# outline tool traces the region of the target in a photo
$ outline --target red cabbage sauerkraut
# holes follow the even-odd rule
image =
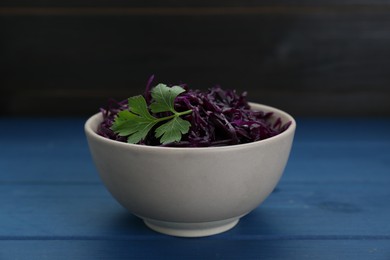
[[[185,111],[191,109],[193,113],[183,116],[183,119],[187,120],[192,124],[188,133],[182,136],[181,141],[162,145],[154,135],[154,131],[150,131],[146,138],[137,144],[152,146],[187,147],[209,147],[233,145],[248,143],[266,139],[279,134],[284,131],[290,126],[291,122],[287,122],[283,124],[280,118],[271,121],[272,112],[267,112],[252,110],[247,100],[247,93],[245,92],[239,95],[233,90],[225,90],[218,86],[216,86],[204,92],[197,90],[189,89],[186,84],[180,84],[186,91],[178,96],[175,100],[175,107],[176,111]],[[103,122],[99,125],[97,133],[102,136],[114,140],[122,142],[127,142],[127,137],[119,136],[110,129],[118,112],[125,109],[129,109],[127,99],[120,102],[110,99],[106,107],[100,109],[103,116]],[[152,102],[150,92],[153,79],[153,75],[148,81],[144,95],[148,105]],[[157,117],[167,115],[153,115]]]

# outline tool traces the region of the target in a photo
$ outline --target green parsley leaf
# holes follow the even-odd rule
[[[158,121],[151,115],[147,109],[146,100],[141,96],[137,96],[129,99],[129,107],[131,103],[132,111],[126,110],[120,111],[117,116],[111,128],[114,132],[118,133],[121,136],[128,136],[128,143],[137,143],[144,139],[148,133],[154,126]]]
[[[155,125],[161,122],[169,120],[169,121],[159,126],[155,131],[155,137],[160,138],[161,136],[160,142],[164,144],[181,140],[182,134],[186,134],[188,132],[191,125],[188,121],[182,119],[181,116],[191,113],[192,110],[177,112],[174,108],[174,102],[176,97],[185,91],[182,87],[176,86],[170,88],[163,84],[159,84],[151,91],[153,102],[150,106],[150,110],[154,113],[165,112],[171,112],[172,115],[160,118],[157,118],[150,114],[147,104],[143,96],[139,95],[128,99],[129,106],[130,110],[123,110],[118,113],[111,128],[113,131],[121,136],[128,136],[128,143],[138,143],[145,138]]]
[[[168,122],[160,126],[156,129],[156,137],[161,137],[160,141],[163,145],[164,144],[176,141],[180,141],[182,134],[186,134],[189,130],[189,128],[191,125],[188,121],[184,120],[179,117],[175,117]]]
[[[139,95],[138,96],[132,97],[128,99],[128,104],[131,109],[131,112],[140,116],[141,117],[154,121],[155,119],[149,112],[146,101],[143,96]]]
[[[174,103],[175,99],[177,96],[185,91],[184,89],[178,86],[169,87],[164,84],[159,83],[157,86],[152,89],[151,94],[154,101],[150,106],[151,111],[154,113],[164,112],[169,111],[173,113],[177,113],[174,108]]]

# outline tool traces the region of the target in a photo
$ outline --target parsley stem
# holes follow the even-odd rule
[[[159,118],[155,121],[159,122],[171,119],[177,117],[185,115],[192,113],[192,112],[191,108],[190,110],[179,112],[175,111],[174,114],[166,117]]]

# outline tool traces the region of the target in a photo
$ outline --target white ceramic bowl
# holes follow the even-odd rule
[[[198,148],[185,148],[157,147],[129,144],[111,140],[98,135],[95,131],[102,120],[101,114],[95,114],[85,122],[85,130],[92,157],[102,180],[115,199],[132,213],[143,219],[146,225],[156,231],[175,236],[194,237],[211,235],[227,231],[236,225],[241,217],[247,214],[263,202],[275,187],[281,177],[288,159],[296,126],[295,120],[285,112],[268,106],[251,103],[252,109],[274,112],[274,117],[280,117],[283,123],[291,121],[292,123],[287,130],[278,135],[268,139],[250,143],[230,146]]]

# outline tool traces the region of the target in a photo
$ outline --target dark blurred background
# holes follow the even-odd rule
[[[38,1],[16,0],[0,0],[0,114],[4,116],[23,116],[88,115],[94,113],[111,97],[122,99],[141,93],[149,76],[155,74],[157,83],[188,83],[190,87],[204,90],[216,84],[239,92],[247,90],[250,100],[278,107],[298,116],[390,116],[390,1],[380,0],[319,0],[315,1],[269,0],[182,1],[178,0],[156,1],[126,0],[110,1],[42,0]]]

